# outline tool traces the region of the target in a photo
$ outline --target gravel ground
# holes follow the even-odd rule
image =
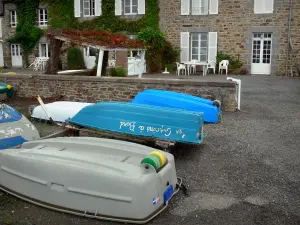
[[[192,147],[178,146],[173,152],[176,158],[176,165],[178,176],[184,179],[189,191],[189,197],[180,192],[172,201],[169,208],[149,224],[191,224],[204,225],[208,224],[237,225],[271,225],[275,224],[284,225],[300,224],[300,94],[300,79],[263,76],[241,76],[242,82],[242,107],[240,112],[224,114],[224,122],[218,125],[206,125],[205,130],[208,136],[204,144],[199,147]],[[68,215],[43,209],[0,193],[0,224],[40,225],[61,224],[79,224],[84,225],[103,224],[117,224]]]

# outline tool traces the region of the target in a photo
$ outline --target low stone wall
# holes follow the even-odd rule
[[[61,97],[64,100],[92,102],[101,101],[129,101],[133,99],[137,93],[146,89],[156,89],[169,90],[186,93],[201,97],[212,99],[219,99],[222,104],[222,109],[225,111],[235,111],[236,107],[235,92],[236,94],[235,85],[233,82],[225,81],[200,81],[175,79],[137,78],[93,77],[66,75],[67,76],[50,75],[7,75],[2,74],[0,77],[0,82],[4,82],[12,85],[14,88],[18,97],[32,98],[39,95],[43,98],[56,98]]]

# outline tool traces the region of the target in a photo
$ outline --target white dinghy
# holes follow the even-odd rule
[[[148,222],[164,210],[172,196],[177,193],[181,183],[176,174],[174,158],[171,154],[138,144],[110,139],[83,137],[62,137],[28,142],[23,144],[20,149],[11,149],[0,151],[0,189],[29,202],[58,211],[94,218],[130,223],[144,223]]]
[[[31,114],[31,118],[35,119],[44,120],[49,120],[49,116],[47,114],[51,115],[52,119],[57,122],[64,122],[68,119],[73,117],[74,116],[81,110],[85,107],[90,105],[94,103],[75,102],[67,101],[55,101],[57,102],[48,103],[43,105],[43,107],[41,105],[37,106],[33,109]],[[44,106],[45,109],[43,109]]]

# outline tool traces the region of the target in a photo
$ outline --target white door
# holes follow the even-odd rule
[[[136,62],[136,59],[133,57],[128,57],[128,76],[136,75],[135,69],[136,65],[135,66]]]
[[[84,53],[84,58],[85,64],[87,68],[87,69],[91,69],[95,66],[96,60],[97,49],[92,48],[88,47],[87,47],[83,49]]]
[[[1,42],[0,45],[0,66],[3,67],[4,65],[3,51],[3,46]]]
[[[270,33],[254,33],[253,36],[253,48],[252,57],[251,74],[258,74],[269,75],[271,72],[271,65],[272,45],[272,34]]]
[[[20,44],[11,44],[11,55],[12,63],[12,67],[22,67],[23,63],[21,51],[21,47]]]

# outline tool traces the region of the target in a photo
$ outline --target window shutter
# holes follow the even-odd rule
[[[101,1],[103,0],[95,0],[95,16],[101,16],[102,14],[102,2]]]
[[[181,32],[181,45],[180,43],[181,49],[181,62],[184,62],[189,61],[189,32]]]
[[[213,60],[217,61],[216,60],[217,54],[217,32],[209,32],[209,41],[208,46],[209,44],[208,51],[208,60],[209,62]]]
[[[190,0],[181,0],[181,15],[189,15],[190,13]]]
[[[122,0],[115,0],[115,15],[122,15]]]
[[[208,0],[210,1],[209,6],[209,14],[218,14],[218,12],[219,0]]]
[[[80,10],[81,12],[80,7],[80,0],[74,0],[74,16],[76,17],[80,17]]]
[[[138,0],[138,14],[145,14],[145,0]]]
[[[274,0],[265,0],[261,1],[264,3],[264,13],[273,13],[274,11]]]
[[[4,37],[3,36],[2,27],[3,18],[0,18],[0,38]],[[1,52],[0,51],[0,53],[1,53]]]
[[[265,4],[265,2],[268,2],[264,0],[254,0],[254,13],[257,14],[262,14],[264,10]]]

